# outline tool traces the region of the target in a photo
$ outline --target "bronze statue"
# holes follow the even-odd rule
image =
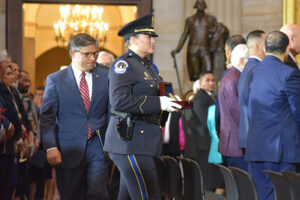
[[[187,64],[190,81],[194,81],[198,79],[201,72],[204,71],[213,71],[213,67],[212,58],[213,51],[217,49],[217,47],[213,47],[214,41],[213,41],[217,27],[217,22],[215,17],[207,14],[204,11],[207,7],[204,0],[196,0],[194,7],[198,10],[195,14],[187,18],[185,23],[185,27],[177,46],[171,53],[172,56],[175,57],[176,53],[180,52],[187,38],[189,38],[187,49]]]

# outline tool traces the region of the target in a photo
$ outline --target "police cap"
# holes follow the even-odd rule
[[[130,22],[122,27],[118,32],[118,35],[124,37],[122,38],[126,41],[132,36],[139,34],[146,34],[150,35],[154,37],[158,37],[159,36],[155,33],[154,26],[154,22],[153,15],[146,15],[144,16],[139,18],[135,20]]]

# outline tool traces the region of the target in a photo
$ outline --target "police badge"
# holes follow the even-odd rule
[[[127,62],[124,60],[120,60],[116,62],[114,66],[114,69],[115,73],[120,74],[124,74],[126,71],[128,66],[129,66]]]

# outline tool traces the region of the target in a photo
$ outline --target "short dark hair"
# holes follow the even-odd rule
[[[246,44],[246,41],[242,35],[234,35],[230,36],[226,41],[226,44],[228,48],[228,49],[232,50],[239,44]]]
[[[288,36],[284,33],[280,31],[273,31],[266,36],[265,45],[266,53],[270,53],[279,54],[279,55],[284,54],[289,44],[289,40]]]
[[[213,72],[211,71],[203,71],[205,72],[201,72],[199,78],[200,81],[203,77],[204,76],[207,74],[213,74]]]
[[[261,38],[263,34],[264,34],[266,33],[262,30],[254,30],[250,32],[249,32],[247,36],[246,37],[246,41],[248,44],[249,40],[259,38]]]
[[[88,34],[84,33],[80,33],[71,37],[68,44],[69,51],[72,50],[80,50],[80,48],[85,47],[91,45],[96,45],[97,49],[99,46],[98,41],[93,37]]]

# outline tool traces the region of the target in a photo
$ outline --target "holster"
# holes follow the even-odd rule
[[[119,137],[124,140],[131,140],[133,133],[134,124],[135,124],[134,118],[132,113],[128,113],[116,111],[111,109],[111,114],[117,117],[118,119],[117,126],[117,130],[119,134]]]

